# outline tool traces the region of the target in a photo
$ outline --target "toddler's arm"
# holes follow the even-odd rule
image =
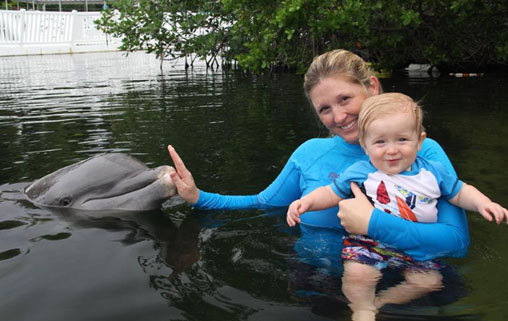
[[[449,200],[453,204],[469,211],[476,211],[482,215],[486,220],[490,221],[494,218],[498,224],[505,220],[508,224],[508,210],[496,203],[491,201],[489,198],[473,186],[463,183],[462,187],[455,197]]]
[[[310,193],[298,200],[293,201],[290,205],[288,209],[287,216],[287,222],[289,226],[294,226],[298,223],[300,223],[300,215],[308,211],[314,211],[326,209],[337,205],[340,200],[343,200],[328,186],[324,186],[314,190]]]

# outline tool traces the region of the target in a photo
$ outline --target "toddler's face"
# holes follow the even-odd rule
[[[411,169],[411,164],[415,161],[417,152],[420,148],[426,134],[419,135],[416,133],[414,117],[411,113],[401,113],[386,115],[374,120],[367,126],[364,141],[364,147],[372,163],[376,168],[385,173],[391,175],[400,173]]]

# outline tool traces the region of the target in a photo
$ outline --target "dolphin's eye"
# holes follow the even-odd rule
[[[71,203],[72,199],[68,196],[64,196],[66,197],[62,197],[59,201],[59,206],[67,206]]]

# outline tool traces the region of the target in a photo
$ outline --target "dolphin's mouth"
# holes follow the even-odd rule
[[[136,182],[131,185],[121,186],[123,188],[118,188],[119,186],[116,186],[107,192],[101,195],[100,194],[82,201],[81,204],[84,205],[89,202],[99,201],[104,200],[112,199],[125,196],[136,192],[143,189],[152,184],[156,183],[159,178],[152,180],[147,180],[145,178],[140,181]],[[139,176],[135,177],[139,179]]]
[[[157,173],[155,179],[148,180],[136,178],[136,182],[132,185],[128,185],[130,188],[119,191],[113,191],[105,195],[97,195],[82,201],[79,208],[94,210],[106,208],[126,210],[134,208],[139,208],[154,209],[160,206],[160,200],[168,199],[176,193],[176,189],[172,181],[169,173],[174,170],[171,166],[162,166],[156,169]],[[146,195],[150,195],[149,199]]]
[[[87,199],[81,201],[81,207],[96,207],[91,204],[96,204],[102,202],[118,202],[123,199],[131,198],[142,190],[146,189],[151,185],[157,183],[157,181],[155,181],[142,186],[137,189],[132,189],[110,194],[111,195],[102,195],[104,196],[99,195],[95,197]]]

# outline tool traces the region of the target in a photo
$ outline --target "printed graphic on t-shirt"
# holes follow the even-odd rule
[[[437,222],[437,213],[436,202],[440,195],[439,191],[439,187],[435,177],[431,172],[422,169],[417,175],[410,176],[400,175],[387,175],[379,171],[370,173],[364,183],[365,192],[373,202],[375,207],[393,215],[398,216],[411,221],[420,222]]]

